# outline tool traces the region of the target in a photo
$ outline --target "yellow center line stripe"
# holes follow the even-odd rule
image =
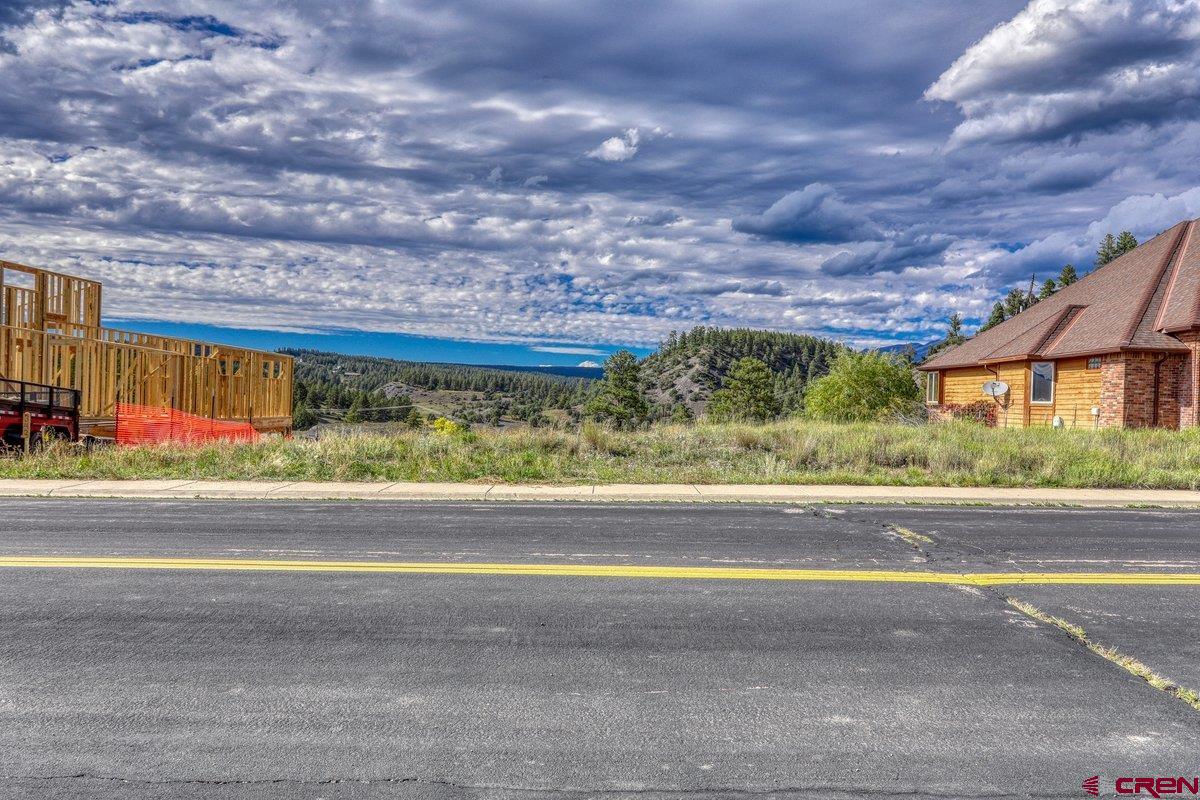
[[[1033,573],[960,573],[876,570],[839,570],[666,566],[500,563],[341,561],[125,557],[0,556],[0,568],[150,569],[240,571],[392,573],[631,578],[913,583],[985,586],[1021,584],[1200,585],[1200,573],[1116,573],[1051,572]]]

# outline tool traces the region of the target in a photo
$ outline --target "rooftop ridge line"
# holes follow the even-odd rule
[[[1174,265],[1185,237],[1191,227],[1191,221],[1182,224],[1170,249],[1165,256],[1159,269],[1157,278],[1151,283],[1138,302],[1138,313],[1133,316],[1131,323],[1120,341],[1123,348],[1131,345],[1148,312],[1151,302],[1162,286],[1162,282],[1168,270]]]
[[[1030,354],[1041,354],[1051,349],[1053,345],[1060,341],[1075,324],[1087,306],[1080,304],[1071,304],[1066,307],[1060,315],[1055,325],[1032,350]]]
[[[1153,330],[1164,332],[1163,321],[1166,310],[1169,306],[1175,284],[1180,272],[1182,259],[1179,255],[1187,252],[1195,226],[1195,221],[1189,221],[1186,228],[1184,240],[1178,254],[1174,255],[1172,268],[1168,282],[1154,322]],[[1200,294],[1198,294],[1198,303],[1200,303]]]

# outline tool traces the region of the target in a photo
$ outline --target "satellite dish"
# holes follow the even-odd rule
[[[983,384],[982,388],[983,394],[995,398],[999,398],[1007,394],[1009,390],[1008,384],[1002,381],[994,380],[989,380]]]

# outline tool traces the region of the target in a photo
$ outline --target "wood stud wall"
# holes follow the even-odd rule
[[[293,382],[293,360],[290,356],[248,349],[101,327],[101,285],[95,281],[0,260],[0,376],[82,390],[81,417],[85,431],[105,435],[113,424],[116,401],[175,409],[206,417],[250,422],[261,431],[290,431]]]

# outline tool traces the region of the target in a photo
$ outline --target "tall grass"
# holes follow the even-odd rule
[[[640,431],[616,431],[587,423],[577,432],[528,429],[447,435],[424,431],[385,435],[341,435],[314,441],[273,439],[257,444],[227,444],[188,448],[165,446],[97,450],[86,454],[59,444],[42,454],[0,459],[0,478],[150,478],[384,481],[489,481],[559,483],[831,483],[919,485],[1200,488],[1200,431],[1127,430],[1073,431],[1045,429],[995,430],[967,422],[920,426],[874,423],[837,424],[790,420],[766,425],[715,424],[663,425]]]

